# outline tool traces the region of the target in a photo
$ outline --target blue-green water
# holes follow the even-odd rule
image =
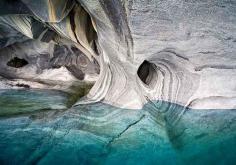
[[[0,164],[113,164],[176,164],[180,165],[185,164],[236,164],[236,110],[225,110],[221,109],[203,110],[185,109],[181,106],[176,104],[160,101],[154,101],[147,104],[140,110],[135,110],[123,109],[100,103],[79,106],[67,109],[57,110],[57,104],[61,107],[66,107],[66,101],[67,97],[65,94],[53,91],[11,90],[0,90]]]

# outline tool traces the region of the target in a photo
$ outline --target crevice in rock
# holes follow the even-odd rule
[[[140,122],[145,116],[146,115],[142,115],[139,119],[130,124],[122,131],[110,140],[107,144],[107,146],[110,146],[115,140],[119,138],[126,132],[127,132],[127,130],[131,128],[133,126]]]
[[[28,64],[28,61],[24,60],[26,59],[21,59],[17,57],[14,57],[14,58],[7,62],[7,65],[11,67],[18,68],[24,67],[24,66]]]

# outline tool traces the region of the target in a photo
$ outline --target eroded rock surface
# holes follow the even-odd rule
[[[174,0],[160,1],[156,0],[150,1],[120,0],[102,1],[70,0],[60,1],[42,0],[36,1],[24,0],[16,1],[1,1],[0,26],[1,30],[0,55],[0,73],[4,78],[20,79],[37,82],[50,82],[56,85],[69,83],[63,88],[68,88],[71,83],[78,80],[88,82],[96,82],[86,99],[78,102],[77,104],[102,101],[116,106],[130,108],[140,108],[150,100],[161,100],[179,104],[186,107],[199,108],[210,108],[231,109],[235,107],[235,79],[236,23],[236,5],[234,1],[211,0],[206,2],[200,1],[190,1]],[[27,65],[20,67],[11,67],[6,63],[15,58],[27,60]],[[145,60],[148,70],[140,69],[143,65]]]
[[[89,164],[229,164],[235,164],[236,114],[235,108],[236,90],[235,86],[236,74],[236,3],[232,0],[210,0],[206,1],[198,0],[133,0],[0,0],[0,152],[0,163],[7,164],[21,163],[26,164]]]

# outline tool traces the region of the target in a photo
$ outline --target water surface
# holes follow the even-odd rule
[[[147,104],[140,110],[135,110],[123,109],[101,103],[86,105],[81,105],[71,108],[65,110],[67,99],[66,95],[53,91],[11,90],[1,90],[0,93],[0,160],[1,164],[113,164],[176,164],[180,165],[185,164],[236,164],[236,111],[219,109],[205,110],[188,109],[176,104],[160,101],[154,101]]]

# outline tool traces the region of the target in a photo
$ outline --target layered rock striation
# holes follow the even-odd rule
[[[72,82],[78,81],[95,83],[87,96],[74,105],[102,101],[119,107],[135,109],[142,108],[145,103],[158,99],[160,104],[165,101],[196,109],[234,109],[236,96],[235,83],[236,75],[235,71],[236,67],[236,2],[223,0],[197,1],[168,0],[164,1],[155,0],[147,1],[125,0],[112,0],[108,1],[102,0],[40,0],[36,1],[30,0],[7,1],[3,0],[0,4],[0,75],[4,77],[1,83],[5,87],[10,78],[30,82],[45,83],[49,82],[60,89],[68,88]],[[65,83],[65,88],[57,86]],[[11,61],[19,59],[15,63]]]

